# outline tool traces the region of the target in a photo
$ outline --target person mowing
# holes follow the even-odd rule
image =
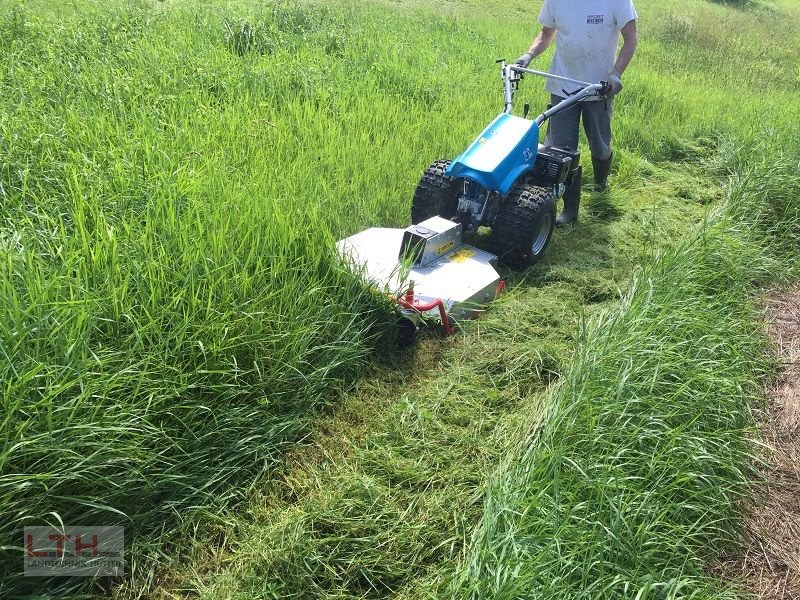
[[[611,143],[611,122],[613,97],[624,88],[621,79],[635,52],[638,40],[636,21],[637,15],[632,0],[545,0],[538,17],[542,28],[527,51],[515,61],[517,65],[528,67],[531,61],[546,50],[555,37],[556,47],[549,73],[587,82],[607,81],[611,87],[611,93],[606,102],[599,98],[588,99],[551,118],[544,143],[549,147],[560,147],[574,152],[578,150],[579,126],[581,120],[588,139],[593,163],[595,191],[606,190],[613,153]],[[576,166],[572,173],[572,181],[564,195],[564,207],[557,219],[558,225],[574,222],[578,214],[582,176],[582,167]],[[548,79],[545,89],[550,92],[553,105],[577,90],[578,86]],[[620,36],[624,39],[621,49],[617,52]]]

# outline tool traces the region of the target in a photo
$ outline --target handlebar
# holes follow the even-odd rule
[[[526,73],[538,75],[547,78],[565,82],[575,84],[584,87],[591,85],[591,83],[569,78],[531,69],[514,64],[509,64],[508,67],[513,71],[521,73]]]
[[[597,96],[606,99],[611,90],[611,86],[606,80],[594,84],[527,68],[514,64],[506,64],[505,59],[496,61],[501,64],[501,71],[504,84],[504,94],[505,108],[504,112],[511,113],[513,106],[513,98],[523,74],[527,73],[580,86],[578,90],[571,94],[560,103],[538,116],[535,120],[539,126],[555,114],[564,110],[590,96]]]

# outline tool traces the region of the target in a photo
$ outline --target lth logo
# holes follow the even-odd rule
[[[27,527],[24,531],[24,576],[86,576],[95,577],[124,575],[124,529],[118,526],[73,526],[71,527]]]
[[[61,534],[51,534],[46,537],[55,543],[55,553],[51,550],[44,550],[38,551],[34,549],[34,535],[30,533],[26,535],[26,548],[27,556],[40,558],[47,557],[63,558],[65,542],[74,542],[74,548],[73,555],[77,557],[81,557],[84,550],[90,550],[93,557],[98,557],[98,535],[92,534],[90,543],[83,543],[83,536],[79,534],[74,536]]]

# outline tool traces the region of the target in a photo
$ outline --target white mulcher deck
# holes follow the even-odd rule
[[[406,277],[401,277],[401,267],[398,258],[405,230],[389,228],[371,228],[337,242],[337,248],[340,254],[352,263],[352,268],[379,290],[398,297],[404,294],[409,282],[413,281],[414,297],[421,302],[429,302],[441,298],[448,313],[456,320],[473,317],[496,297],[500,277],[492,264],[497,256],[465,244],[456,244],[450,250],[426,265],[412,267]],[[438,317],[438,310],[427,311],[426,315]]]

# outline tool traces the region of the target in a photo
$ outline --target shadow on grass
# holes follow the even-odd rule
[[[610,191],[601,192],[584,193],[584,213],[602,222],[609,222],[618,220],[622,214],[622,212],[614,201],[614,194]]]
[[[610,198],[610,194],[595,194],[582,211],[576,223],[559,227],[554,232],[546,255],[541,262],[523,271],[513,271],[501,266],[502,274],[512,287],[541,288],[556,284],[567,284],[581,294],[584,304],[595,304],[617,298],[618,283],[614,271],[619,261],[613,250],[613,222],[620,218],[622,211],[615,206]]]

